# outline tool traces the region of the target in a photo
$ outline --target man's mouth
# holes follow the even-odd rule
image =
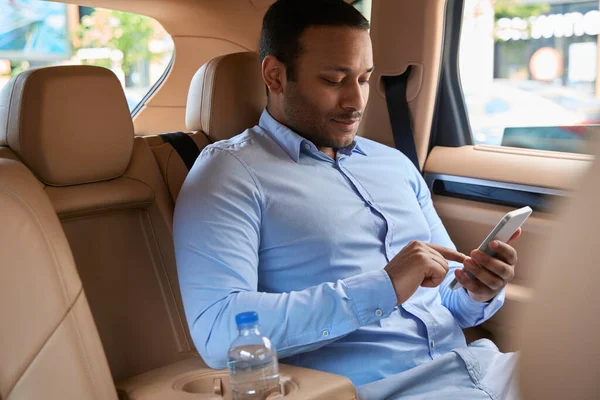
[[[334,119],[332,120],[343,125],[347,127],[351,127],[358,123],[361,120],[359,119]]]

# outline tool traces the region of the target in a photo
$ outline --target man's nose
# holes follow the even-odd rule
[[[350,82],[345,85],[344,89],[341,94],[340,102],[340,106],[344,109],[357,111],[361,111],[364,109],[368,95],[368,85],[362,85],[358,82]]]

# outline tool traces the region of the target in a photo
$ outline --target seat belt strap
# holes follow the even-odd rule
[[[167,133],[158,135],[163,139],[163,141],[170,144],[180,156],[188,169],[190,170],[200,153],[200,151],[194,140],[188,135],[183,132],[175,132],[171,133]]]
[[[408,105],[406,92],[408,79],[411,70],[411,66],[409,66],[403,74],[395,76],[382,76],[385,89],[387,106],[393,135],[396,148],[409,158],[418,170],[420,170],[413,134],[410,111]]]

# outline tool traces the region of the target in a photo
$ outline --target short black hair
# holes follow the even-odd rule
[[[342,0],[278,0],[269,8],[264,17],[259,45],[259,54],[261,62],[270,54],[286,65],[286,72],[289,80],[295,80],[295,62],[302,50],[299,44],[299,36],[310,26],[344,26],[357,29],[368,30],[370,26],[368,20],[355,8]]]

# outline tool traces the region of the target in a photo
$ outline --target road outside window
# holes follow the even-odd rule
[[[517,0],[465,0],[459,59],[460,73],[474,144],[499,145],[575,153],[589,152],[588,140],[600,134],[600,101],[599,62],[600,4],[598,0],[588,1],[566,0],[561,1]]]

